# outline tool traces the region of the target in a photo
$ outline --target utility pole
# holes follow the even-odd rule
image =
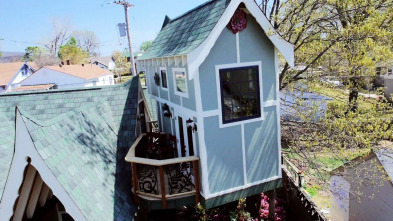
[[[124,6],[126,23],[126,28],[128,41],[129,47],[130,56],[131,70],[132,76],[136,76],[135,65],[133,53],[132,47],[132,43],[130,34],[129,27],[128,10],[129,7],[133,7],[133,5],[125,1],[127,0],[122,0],[124,1],[114,1],[113,3]]]

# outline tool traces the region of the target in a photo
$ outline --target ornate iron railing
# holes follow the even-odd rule
[[[132,169],[133,191],[137,203],[139,200],[138,196],[140,196],[161,199],[164,210],[167,205],[166,200],[171,198],[194,195],[197,204],[200,200],[199,174],[198,167],[199,158],[194,156],[176,158],[161,160],[144,158],[135,153],[143,152],[144,144],[145,134],[141,134],[131,147],[126,157],[126,161],[131,163]]]

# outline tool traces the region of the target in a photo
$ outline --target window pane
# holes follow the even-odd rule
[[[220,72],[221,100],[222,104],[222,114],[224,123],[228,123],[247,119],[256,118],[261,116],[260,109],[259,84],[258,71],[258,66],[249,66],[251,67],[246,67],[226,69],[221,69]]]
[[[163,88],[167,88],[167,76],[166,78],[167,74],[166,76],[166,70],[161,70],[161,77],[162,81],[161,79],[162,85]]]
[[[175,71],[174,74],[175,72],[176,83],[177,91],[180,92],[187,93],[186,86],[186,76],[185,72],[181,71]]]

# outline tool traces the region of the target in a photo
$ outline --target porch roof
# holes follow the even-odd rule
[[[129,220],[133,215],[135,210],[130,189],[131,183],[131,172],[124,158],[135,137],[136,113],[139,81],[136,77],[124,84],[112,86],[58,90],[11,93],[0,95],[0,120],[2,124],[0,128],[0,198],[2,198],[12,160],[14,156],[16,107],[20,110],[25,124],[39,154],[56,177],[59,183],[63,186],[85,216],[95,220]],[[7,202],[1,199],[0,204],[16,203],[14,202]],[[95,206],[98,201],[100,206]]]

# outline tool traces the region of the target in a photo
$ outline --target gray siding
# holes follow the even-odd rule
[[[236,37],[231,31],[225,28],[221,34],[205,60],[201,65],[199,69],[199,73],[203,111],[215,110],[218,109],[217,98],[215,65],[233,63],[237,63],[236,44]]]
[[[278,149],[277,126],[277,119],[276,106],[272,107],[268,107],[264,108],[265,112],[265,120],[261,122],[257,122],[253,123],[245,124],[244,128],[245,140],[246,160],[247,182],[251,183],[266,179],[275,176],[279,176],[279,156]]]
[[[275,67],[275,63],[274,46],[268,38],[253,16],[248,15],[247,17],[248,21],[246,29],[239,33],[239,38],[240,60],[242,62],[262,61],[263,97],[264,101],[276,99],[276,86]]]
[[[217,115],[214,117],[210,117],[204,118],[204,129],[206,148],[207,152],[208,174],[210,193],[214,193],[244,185],[243,177],[242,150],[241,127],[237,126],[225,128],[219,128]]]

